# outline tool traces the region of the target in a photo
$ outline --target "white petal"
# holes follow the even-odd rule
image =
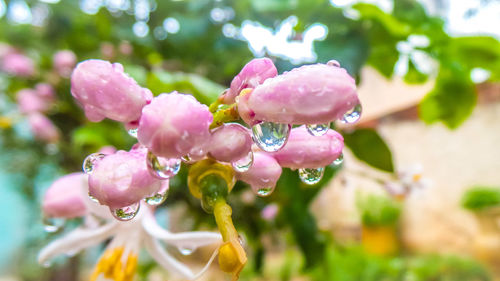
[[[207,271],[217,255],[219,251],[219,248],[217,248],[214,252],[211,257],[207,263],[201,271],[197,273],[193,279],[194,280],[198,279],[200,277]]]
[[[44,264],[54,257],[61,254],[75,254],[83,249],[97,244],[113,235],[116,229],[116,223],[113,222],[97,228],[87,229],[89,228],[77,228],[65,236],[52,242],[41,250],[38,256],[38,261],[40,264]]]
[[[152,215],[144,216],[143,225],[146,232],[155,238],[160,239],[170,244],[181,248],[185,247],[193,250],[199,247],[212,244],[218,243],[222,243],[222,237],[219,233],[203,231],[172,233],[166,230],[159,225],[158,224]]]
[[[192,281],[195,277],[192,271],[188,267],[177,260],[165,251],[160,242],[152,237],[147,235],[144,240],[145,246],[146,249],[149,253],[156,261],[159,264],[168,271],[174,274],[179,275]]]

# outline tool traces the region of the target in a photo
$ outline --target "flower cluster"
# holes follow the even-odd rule
[[[139,210],[145,209],[148,214],[166,199],[169,179],[177,174],[183,161],[189,166],[188,186],[192,196],[201,199],[203,209],[213,214],[222,237],[222,244],[219,248],[219,264],[222,270],[233,274],[233,279],[237,278],[247,259],[231,217],[231,208],[225,201],[237,179],[246,182],[258,196],[267,196],[272,193],[284,167],[299,170],[300,179],[307,184],[315,184],[321,179],[325,166],[341,159],[343,146],[343,136],[330,128],[330,122],[337,120],[350,123],[358,120],[361,112],[354,79],[335,60],[324,64],[305,65],[279,75],[272,61],[266,58],[251,60],[232,81],[230,87],[210,106],[203,105],[192,96],[176,92],[164,93],[154,97],[150,91],[140,86],[124,72],[122,65],[99,60],[88,60],[78,64],[71,77],[71,93],[80,104],[89,120],[97,122],[107,118],[120,122],[139,142],[128,151],[118,151],[111,154],[95,153],[84,159],[83,170],[87,174],[89,197],[95,202],[108,207],[120,225],[138,224],[143,219]],[[107,270],[119,270],[129,262],[122,259],[118,269],[109,266],[110,262],[106,261],[107,267],[99,272],[112,276]],[[109,258],[124,256],[120,249],[120,253],[111,252]],[[189,279],[195,275],[184,275]]]
[[[38,83],[34,89],[23,89],[17,92],[17,103],[20,113],[26,115],[32,132],[35,138],[46,143],[57,143],[60,138],[60,133],[58,129],[45,114],[49,111],[55,102],[56,98],[54,89],[50,84],[44,83]]]

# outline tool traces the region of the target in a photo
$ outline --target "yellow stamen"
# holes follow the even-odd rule
[[[122,256],[124,252],[124,247],[117,247],[117,248],[106,250],[102,256],[97,264],[93,273],[91,276],[90,281],[96,281],[99,276],[103,274],[105,278],[110,279],[116,281],[132,281],[135,275],[137,267],[138,256],[132,253],[128,254],[126,262],[122,262]]]
[[[421,174],[416,174],[414,175],[413,176],[413,181],[415,182],[420,180],[422,176]]]

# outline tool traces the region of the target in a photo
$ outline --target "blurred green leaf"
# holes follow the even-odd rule
[[[168,93],[174,91],[191,94],[199,101],[205,104],[209,104],[215,101],[225,88],[216,83],[196,74],[172,73],[164,71],[154,71],[149,73],[147,79],[147,87],[156,95],[163,93]]]
[[[389,172],[393,172],[394,169],[391,151],[385,142],[375,130],[371,129],[358,129],[350,133],[346,132],[344,134],[344,142],[358,159],[376,168]]]
[[[363,3],[357,3],[351,7],[355,9],[359,12],[362,19],[368,19],[379,23],[392,35],[398,37],[406,37],[410,32],[410,26],[400,21],[396,18],[391,15],[386,13],[379,8],[375,5]]]
[[[469,76],[469,73],[454,64],[449,67],[441,67],[440,71],[436,79],[436,84],[433,90],[423,98],[419,106],[419,115],[422,120],[428,124],[438,121],[442,121],[447,126],[452,129],[456,128],[465,121],[467,117],[471,114],[476,103],[477,97],[474,86]]]
[[[477,211],[485,209],[491,207],[500,206],[500,188],[478,186],[470,189],[465,192],[463,196],[461,201],[461,205],[465,208],[473,211]]]
[[[86,149],[87,151],[94,152],[98,151],[103,146],[111,145],[119,149],[127,149],[127,151],[134,141],[128,134],[121,124],[106,120],[99,123],[88,123],[74,130],[72,136],[72,145],[78,150],[82,148]]]
[[[363,225],[368,226],[384,226],[395,225],[398,221],[401,211],[401,206],[395,201],[385,196],[370,194],[368,195],[360,195],[357,199],[357,207],[361,215],[361,220]]]
[[[415,66],[414,62],[411,60],[409,60],[408,65],[408,71],[404,77],[404,81],[409,84],[420,84],[426,82],[428,78],[428,76],[420,72]]]

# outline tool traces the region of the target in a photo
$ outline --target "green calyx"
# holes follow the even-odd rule
[[[209,213],[213,213],[214,208],[215,204],[218,199],[226,199],[229,193],[227,184],[225,179],[219,175],[214,173],[215,174],[210,174],[202,178],[199,183],[201,188],[202,198],[201,197],[202,206],[205,211]]]

